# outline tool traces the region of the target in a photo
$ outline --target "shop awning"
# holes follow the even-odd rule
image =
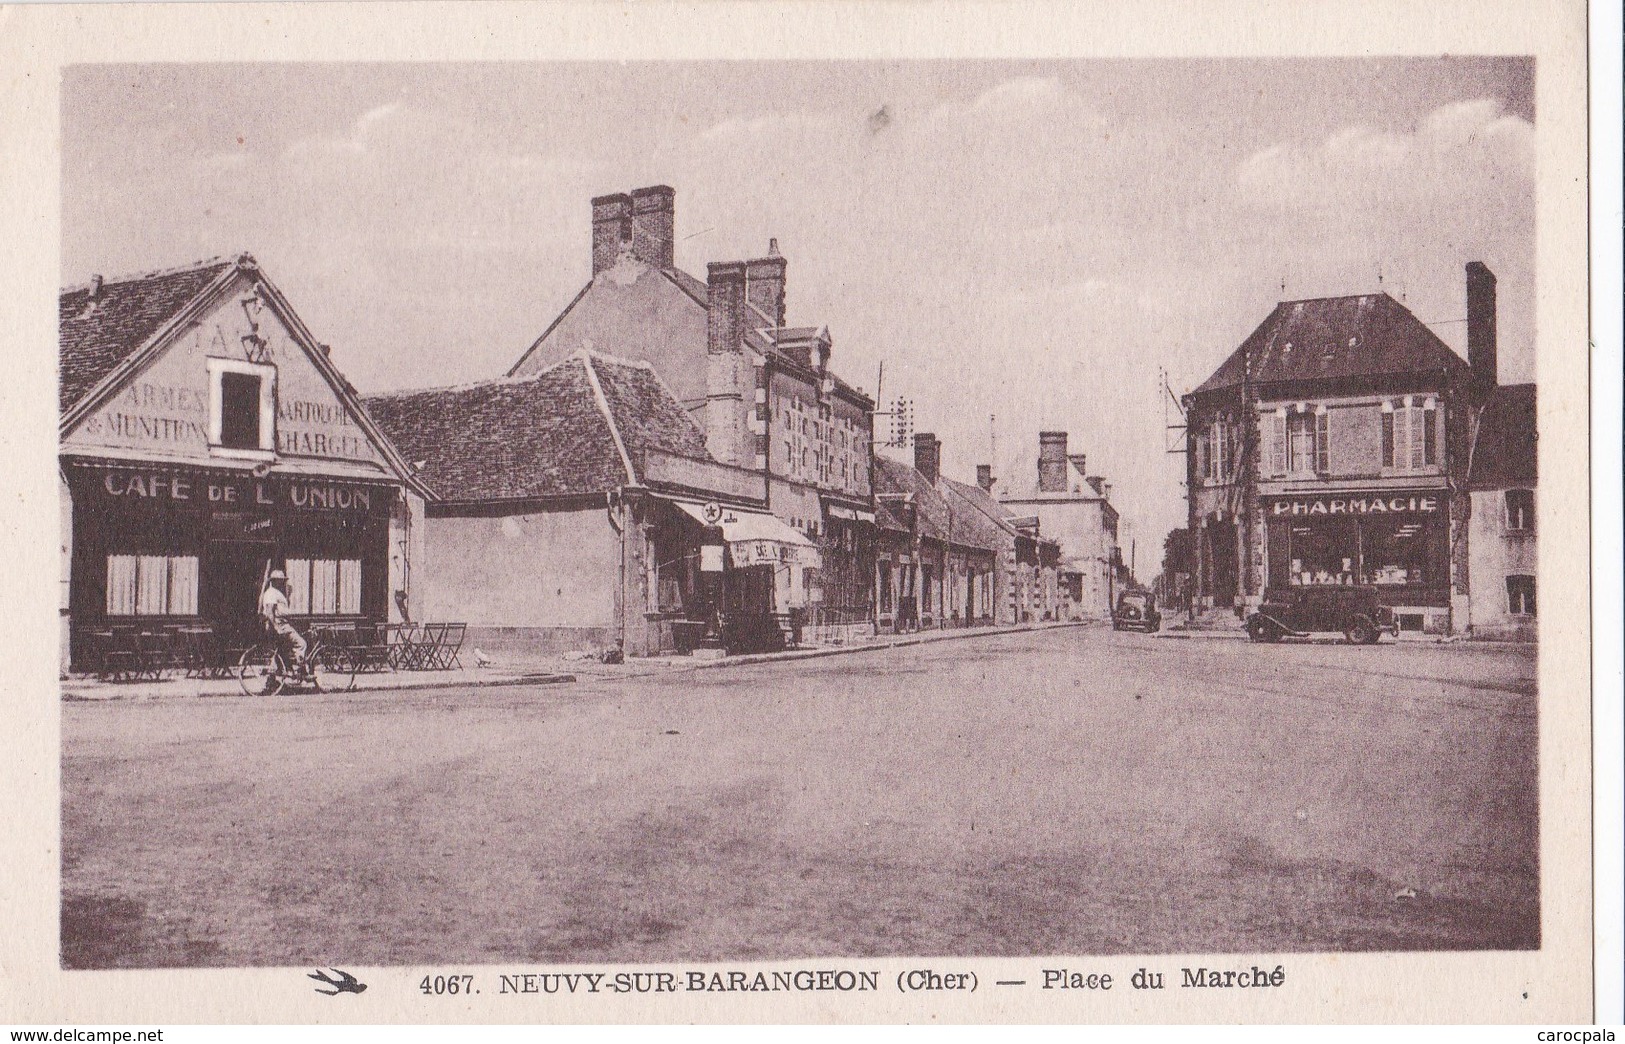
[[[851,521],[859,521],[873,523],[877,520],[874,512],[855,509],[842,505],[826,502],[825,507],[830,516]]]
[[[673,504],[702,525],[720,527],[728,547],[731,564],[737,567],[772,564],[816,568],[822,564],[817,546],[803,534],[768,512],[721,506],[719,512],[708,516],[706,504],[673,500]]]

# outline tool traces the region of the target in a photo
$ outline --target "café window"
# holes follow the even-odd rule
[[[211,404],[209,437],[211,446],[224,451],[254,456],[271,453],[275,446],[275,399],[276,371],[275,366],[211,358],[207,360],[211,386]]]
[[[1522,489],[1512,489],[1505,491],[1505,509],[1504,518],[1506,530],[1520,532],[1531,531],[1534,526],[1534,495],[1532,490]]]
[[[198,558],[193,556],[131,555],[109,555],[107,561],[106,612],[108,616],[193,616],[197,614]]]
[[[1536,616],[1535,599],[1535,577],[1531,575],[1508,575],[1506,581],[1508,604],[1508,611],[1511,615]]]
[[[356,559],[290,559],[285,562],[288,581],[289,612],[295,615],[359,615],[361,611],[361,562]]]
[[[1401,400],[1384,402],[1382,408],[1382,456],[1384,469],[1412,471],[1435,466],[1439,463],[1438,430],[1438,412],[1434,398],[1418,399],[1407,397]]]

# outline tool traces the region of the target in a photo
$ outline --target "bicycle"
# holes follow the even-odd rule
[[[311,634],[305,661],[306,670],[300,672],[292,666],[283,641],[278,636],[250,647],[241,655],[236,672],[240,687],[245,695],[275,695],[287,688],[301,688],[307,686],[318,692],[347,692],[353,690],[357,666],[354,656],[342,646],[325,644],[318,631]]]

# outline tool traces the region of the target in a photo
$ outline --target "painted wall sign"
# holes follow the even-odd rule
[[[378,463],[382,459],[360,425],[314,362],[269,309],[260,308],[252,324],[236,297],[229,295],[223,303],[174,340],[140,375],[63,438],[63,446],[158,450],[208,459],[213,390],[206,360],[210,358],[245,359],[244,338],[256,338],[263,346],[251,355],[275,365],[276,452],[286,455]]]
[[[94,487],[106,497],[132,501],[194,503],[227,509],[244,508],[287,508],[368,513],[389,503],[389,491],[378,487],[316,479],[242,478],[148,469],[107,469]]]
[[[1398,514],[1436,514],[1440,508],[1440,497],[1436,494],[1353,494],[1348,496],[1276,499],[1271,505],[1270,514],[1274,517],[1289,516],[1293,517],[1347,515]]]

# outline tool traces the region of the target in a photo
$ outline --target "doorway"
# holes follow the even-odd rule
[[[235,541],[210,541],[200,577],[200,612],[215,629],[222,642],[231,647],[251,645],[260,639],[258,605],[268,561],[273,569],[282,565],[273,542]]]

